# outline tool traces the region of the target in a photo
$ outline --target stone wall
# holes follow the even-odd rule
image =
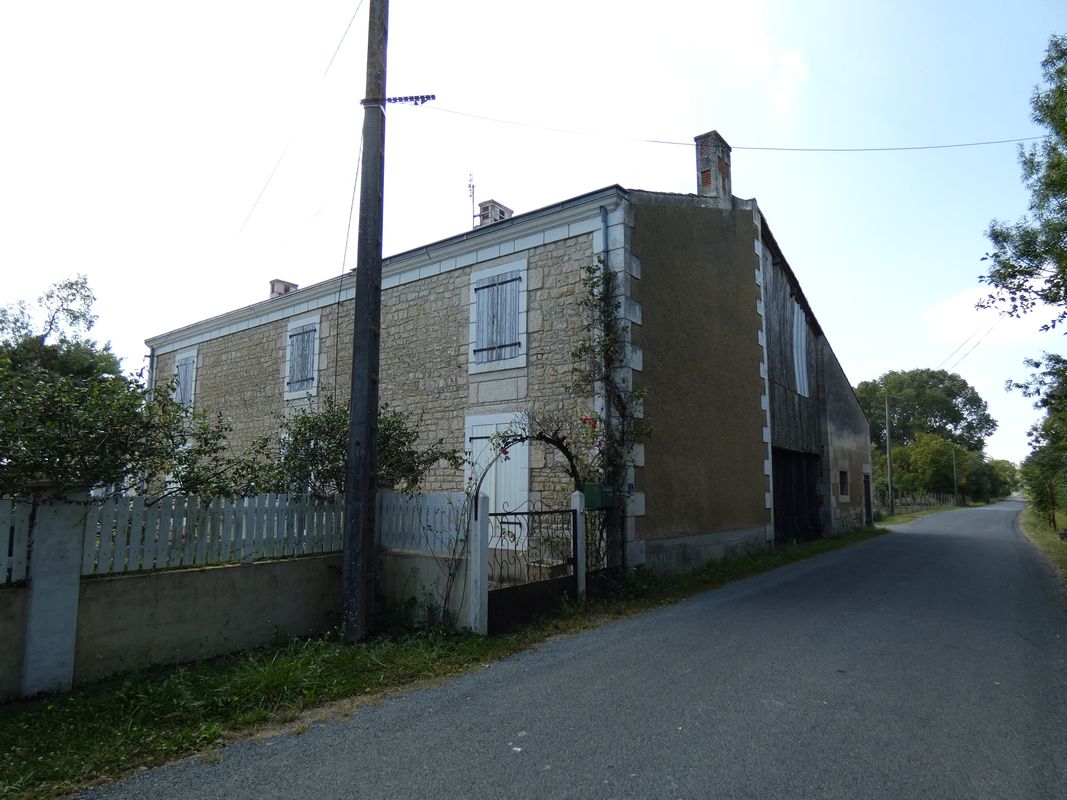
[[[569,391],[574,379],[571,352],[583,334],[584,324],[580,306],[582,267],[593,262],[592,234],[585,234],[527,250],[527,363],[526,367],[468,375],[468,347],[471,267],[460,268],[382,291],[381,401],[413,413],[424,442],[443,439],[447,446],[465,450],[464,425],[466,415],[526,411],[562,413],[575,420],[590,410],[591,403],[578,401]],[[231,440],[235,452],[243,452],[257,437],[274,434],[283,415],[308,401],[284,401],[287,320],[279,320],[198,344],[194,407],[222,415],[234,425]],[[353,302],[349,300],[319,309],[318,389],[312,404],[329,395],[346,402],[350,390]],[[531,490],[565,507],[572,488],[557,454],[535,444],[530,448]],[[463,472],[440,466],[431,471],[423,487],[428,491],[462,490]],[[168,381],[174,370],[174,352],[157,356],[156,379]]]
[[[825,378],[826,410],[831,507],[833,511],[832,528],[834,532],[861,527],[864,523],[864,475],[871,475],[871,458],[869,425],[849,382],[829,344],[821,337],[820,357]],[[841,471],[848,472],[848,495],[840,495],[838,479]]]

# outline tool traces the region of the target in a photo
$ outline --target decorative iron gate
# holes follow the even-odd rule
[[[579,591],[576,571],[578,510],[536,510],[489,513],[489,568],[488,629],[491,634],[523,623],[535,616],[558,607],[565,597],[575,598]]]

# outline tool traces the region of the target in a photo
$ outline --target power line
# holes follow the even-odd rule
[[[802,152],[887,152],[929,150],[963,148],[1033,141],[1047,139],[1047,136],[1026,137],[1009,139],[932,145],[899,146],[883,147],[822,148],[761,147],[757,146],[735,146],[731,149],[759,151]]]
[[[949,372],[953,370],[972,352],[986,339],[1005,317],[1005,314],[1001,314],[990,328],[985,333],[982,337],[977,340],[974,345],[961,356],[949,369]]]
[[[258,206],[276,172],[287,152],[291,141],[283,150],[261,190],[245,218],[238,232],[238,236],[242,232]]]
[[[360,169],[362,162],[363,134],[361,129],[360,141],[357,151],[357,160],[349,213],[342,259],[341,273],[338,278],[338,285],[334,311],[334,325],[339,329],[339,312],[347,259],[347,254],[349,246],[352,222],[359,184]],[[335,347],[334,382],[333,399],[337,401],[337,384],[339,372],[340,347]]]
[[[364,0],[360,0],[350,20],[331,57],[322,77],[326,77],[333,63],[359,12],[363,4]]]
[[[958,346],[938,365],[936,369],[940,369],[946,363],[969,342],[976,335],[988,324],[989,324],[987,320],[983,320],[969,336]]]
[[[909,151],[962,148],[1043,140],[1049,136],[1028,137],[944,144],[876,147],[790,147],[733,145],[732,150],[783,152],[880,152]],[[571,135],[592,136],[647,144],[692,147],[693,141],[680,141],[622,136],[606,136],[595,132],[547,126],[519,121],[502,119],[435,106],[433,110],[459,116],[490,122]]]

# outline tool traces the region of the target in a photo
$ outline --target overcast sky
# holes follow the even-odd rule
[[[1063,349],[1062,335],[1039,332],[1040,318],[1017,321],[974,310],[990,219],[1015,219],[1027,210],[1014,145],[890,152],[828,153],[749,150],[744,147],[853,148],[951,144],[1038,136],[1028,105],[1049,35],[1067,32],[1063,0],[871,2],[544,0],[534,3],[392,0],[389,39],[388,94],[437,94],[431,105],[390,107],[387,121],[385,255],[462,232],[472,225],[467,176],[473,172],[477,200],[495,198],[520,213],[608,185],[674,192],[695,192],[693,135],[715,128],[733,145],[734,194],[757,199],[853,384],[892,369],[951,367],[978,389],[1001,425],[986,451],[1018,462],[1026,455],[1025,431],[1037,416],[1026,399],[1004,392],[1005,379],[1024,377],[1023,357]],[[188,0],[182,3],[5,1],[0,6],[0,304],[36,297],[48,284],[83,271],[98,295],[99,333],[134,370],[144,363],[144,338],[266,298],[271,277],[307,285],[341,273],[359,145],[368,10],[356,0]]]

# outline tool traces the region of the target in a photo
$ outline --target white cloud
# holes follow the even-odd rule
[[[785,118],[791,115],[797,97],[807,75],[805,60],[802,51],[791,49],[783,49],[775,54],[775,66],[767,84],[768,95],[778,117]]]
[[[939,342],[961,347],[952,359],[958,358],[980,340],[986,345],[1038,343],[1049,335],[1039,330],[1045,318],[1031,315],[1021,318],[1002,316],[993,309],[977,309],[976,304],[988,294],[987,290],[982,287],[973,287],[932,305],[923,315],[923,321],[931,338]],[[952,347],[944,352],[948,357]]]

